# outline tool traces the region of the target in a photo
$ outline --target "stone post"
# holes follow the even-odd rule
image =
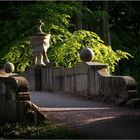
[[[32,49],[33,56],[32,65],[28,68],[27,69],[27,78],[30,84],[30,85],[29,89],[32,90],[40,91],[41,90],[42,80],[42,76],[41,69],[47,65],[51,64],[50,63],[50,62],[47,55],[47,50],[49,47],[49,42],[51,35],[49,34],[45,34],[42,30],[41,28],[43,24],[41,21],[42,20],[39,20],[36,27],[37,27],[36,32],[36,33],[29,37],[30,43],[30,45]]]
[[[36,123],[45,119],[47,118],[41,113],[40,114],[39,108],[30,101],[29,85],[27,80],[23,77],[22,76],[15,73],[12,73],[14,69],[14,65],[12,63],[8,62],[4,64],[4,68],[5,72],[4,74],[0,74],[0,123],[9,122],[20,122],[27,121]]]

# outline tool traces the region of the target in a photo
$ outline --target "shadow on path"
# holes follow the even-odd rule
[[[73,129],[83,137],[81,138],[89,138],[116,139],[140,139],[140,110],[138,109],[132,109],[124,107],[119,107],[99,102],[80,99],[64,95],[45,92],[31,92],[31,101],[37,105],[41,107],[40,109],[42,112],[47,114],[50,119],[59,124],[62,124],[69,128]]]
[[[94,122],[90,121],[78,127],[73,128],[78,132],[80,132],[80,135],[84,137],[81,138],[88,138],[105,139],[140,139],[140,116],[120,116],[120,117],[104,119],[102,121],[102,119],[97,121],[93,120],[93,121]]]

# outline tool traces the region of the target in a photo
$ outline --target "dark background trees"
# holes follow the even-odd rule
[[[140,54],[140,12],[139,8],[140,6],[140,2],[138,1],[103,1],[101,2],[97,1],[93,1],[91,2],[85,2],[85,5],[94,13],[89,16],[87,16],[85,21],[89,24],[87,25],[86,23],[86,28],[88,28],[88,30],[92,30],[98,34],[107,44],[111,44],[113,50],[120,49],[129,52],[133,57],[134,58],[129,58],[129,60],[121,60],[116,67],[116,71],[115,74],[131,75],[132,76],[136,79],[139,84],[140,82],[140,73],[139,75],[140,67],[140,58],[139,60]],[[104,21],[107,20],[109,21]]]
[[[134,76],[134,77],[140,84],[140,73],[139,75],[140,67],[140,61],[139,57],[140,51],[140,13],[139,9],[140,3],[139,1],[77,1],[51,1],[53,2],[46,1],[42,2],[36,1],[10,1],[8,2],[4,1],[0,3],[0,50],[0,63],[5,63],[5,61],[13,61],[16,65],[18,71],[25,68],[26,66],[30,65],[29,59],[32,55],[29,47],[28,37],[34,32],[35,28],[35,23],[39,18],[42,19],[46,26],[43,28],[44,32],[51,33],[52,37],[51,43],[55,49],[51,48],[50,50],[53,52],[50,56],[53,61],[54,58],[53,53],[57,51],[56,48],[69,39],[70,36],[72,36],[73,32],[80,29],[92,31],[98,34],[105,43],[106,45],[110,45],[115,50],[120,49],[124,51],[128,52],[134,57],[127,60],[125,59],[120,61],[116,67],[115,74],[121,74]]]

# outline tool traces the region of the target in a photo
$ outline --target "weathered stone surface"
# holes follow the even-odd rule
[[[33,66],[27,68],[25,73],[24,74],[25,78],[26,76],[27,81],[29,81],[29,90],[33,91],[31,90],[35,91],[33,90],[41,91],[42,87],[42,72],[41,71],[44,67],[37,65],[35,67],[31,67]]]
[[[16,83],[14,84],[16,84],[18,88],[18,92],[28,92],[29,88],[29,86],[28,82],[25,78],[18,75],[13,75],[15,76],[10,76],[10,78],[8,78],[8,80],[9,82],[7,83],[12,83],[13,79]]]
[[[92,60],[94,56],[94,54],[93,50],[87,47],[83,48],[80,52],[80,57],[82,61],[88,62]]]
[[[135,80],[131,77],[127,76],[119,76],[107,75],[107,73],[103,70],[102,69],[98,71],[99,82],[100,90],[99,88],[99,93],[105,95],[105,96],[114,97],[118,99],[120,98],[125,99],[127,99],[127,101],[130,97],[129,93],[133,90],[133,95],[135,95],[136,91],[136,84]]]
[[[76,75],[76,89],[77,93],[81,94],[80,93],[80,92],[83,93],[87,94],[88,84],[88,78],[87,74],[83,74],[79,75]]]
[[[72,75],[68,75],[64,77],[63,80],[63,85],[62,90],[66,93],[75,94],[76,90],[76,77]]]
[[[18,113],[16,109],[17,109],[17,103],[12,100],[7,100],[5,103],[5,113],[4,117],[5,115],[4,121],[7,121],[5,120],[10,121],[15,121],[13,122],[17,121],[17,113]]]
[[[29,83],[29,90],[35,90],[35,68],[31,67],[28,67],[26,70],[26,72],[24,74],[26,78]]]
[[[1,79],[0,77],[0,96],[3,95],[7,94],[6,93],[6,86],[4,80],[5,82],[5,79]]]
[[[24,119],[27,121],[34,122],[35,123],[46,120],[48,119],[46,115],[45,115],[40,112],[40,108],[36,106],[36,105],[29,101],[24,101],[26,102],[23,102],[25,107],[24,114]]]
[[[42,78],[42,90],[44,91],[48,91],[46,90],[51,91],[53,88],[53,68],[51,67],[47,67],[49,68],[44,68],[41,70],[42,74],[41,72]]]
[[[18,75],[9,75],[11,76],[0,77],[0,121],[5,122],[12,122],[23,121],[32,120],[33,122],[37,122],[45,119],[41,113],[39,112],[39,108],[34,105],[30,102],[30,95],[28,91],[29,87],[27,80],[25,78]],[[32,116],[28,117],[29,111],[30,110],[35,113]]]
[[[88,70],[88,66],[87,63],[83,62],[79,63],[79,64],[75,66],[74,71],[75,69],[75,74],[87,74],[89,69]]]
[[[93,96],[97,96],[100,94],[98,93],[99,87],[99,80],[97,76],[97,73],[94,71],[96,71],[96,67],[93,66],[95,65],[90,65],[88,76],[88,88],[87,86],[89,93],[89,95]]]
[[[57,67],[52,67],[40,68],[41,70],[41,74],[37,74],[41,76],[40,79],[42,79],[40,83],[41,83],[42,87],[41,90],[46,91],[61,91],[70,94],[79,96],[90,97],[98,97],[103,98],[108,102],[113,102],[119,105],[123,105],[124,103],[130,99],[138,97],[137,95],[136,84],[135,80],[132,77],[128,76],[121,76],[109,75],[106,70],[107,65],[96,62],[81,62],[73,68],[68,69]],[[28,82],[32,84],[32,80]],[[35,81],[39,84],[39,80]],[[33,79],[35,79],[34,77],[37,75],[34,75]]]
[[[18,117],[17,113],[18,114],[17,108],[18,104],[17,104],[19,100],[17,97],[19,92],[23,93],[22,92],[22,91],[24,92],[28,91],[28,83],[25,78],[21,77],[16,77],[17,76],[13,77],[0,77],[0,107],[1,111],[0,115],[0,119],[4,121],[16,121],[18,120],[17,115]]]

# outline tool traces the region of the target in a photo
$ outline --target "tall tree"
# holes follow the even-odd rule
[[[78,4],[79,9],[77,9],[74,17],[75,21],[74,19],[75,22],[76,30],[81,30],[83,26],[82,19],[82,4],[83,2],[82,1],[78,1],[77,6]]]
[[[103,0],[102,5],[103,10],[105,13],[103,17],[102,24],[102,29],[103,33],[102,31],[103,35],[103,40],[104,40],[106,44],[111,46],[111,39],[110,35],[109,22],[109,18],[108,5],[108,1],[104,1]]]

